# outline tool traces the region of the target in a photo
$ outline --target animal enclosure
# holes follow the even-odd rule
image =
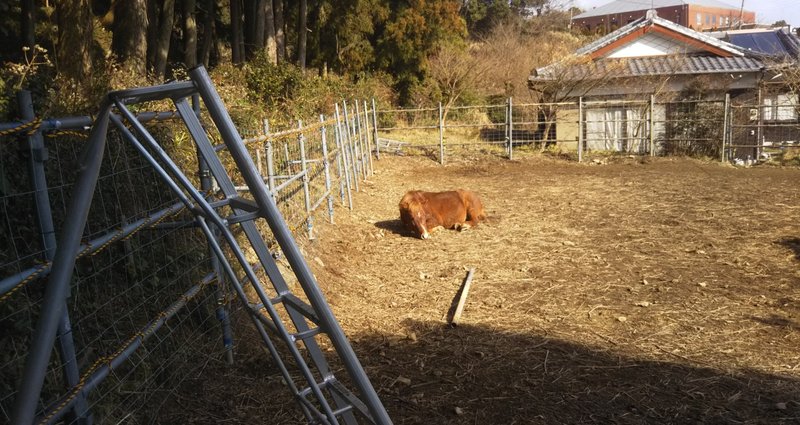
[[[799,421],[800,345],[800,234],[795,217],[800,201],[795,185],[800,169],[761,167],[745,169],[688,159],[621,158],[606,165],[588,165],[542,158],[523,158],[512,162],[490,156],[455,159],[443,167],[426,158],[386,156],[376,163],[376,177],[354,200],[366,208],[340,216],[335,227],[321,224],[319,241],[304,246],[321,283],[395,424],[515,424],[714,423],[787,424]],[[233,416],[242,422],[268,418],[279,425],[297,423],[297,413],[282,407],[283,391],[270,376],[254,376],[252,370],[269,371],[267,360],[258,360],[224,375],[233,381],[210,382],[201,376],[188,384],[219,395],[211,400],[195,390],[196,402],[187,397],[182,408],[209,421]],[[476,190],[490,215],[486,223],[464,232],[441,231],[425,242],[404,232],[397,214],[397,201],[407,189],[445,190],[460,187]],[[476,270],[460,323],[456,328],[446,327],[446,317],[469,268]],[[230,382],[248,383],[248,392]]]
[[[229,311],[249,315],[274,365],[307,419],[355,424],[357,414],[373,423],[388,423],[383,409],[296,245],[293,234],[303,228],[312,236],[314,213],[333,222],[334,204],[350,202],[351,186],[371,176],[366,111],[340,115],[313,124],[242,140],[203,67],[192,69],[190,81],[112,92],[97,117],[35,118],[28,92],[20,93],[19,104],[25,116],[21,122],[0,124],[0,205],[3,213],[0,228],[0,314],[3,346],[0,403],[0,418],[11,423],[155,422],[164,418],[165,407],[188,374],[200,373],[210,362],[232,363],[235,328],[231,327]],[[158,114],[131,112],[168,98],[175,110]],[[182,125],[145,127],[145,123],[157,118],[179,118]],[[343,367],[348,376],[339,381],[331,368]],[[275,145],[284,147],[284,155],[274,154]],[[276,347],[273,338],[287,344]]]

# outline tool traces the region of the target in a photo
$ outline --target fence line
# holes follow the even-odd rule
[[[185,205],[156,178],[155,172],[128,144],[112,135],[101,158],[101,170],[82,241],[75,252],[76,268],[68,290],[72,295],[63,309],[58,330],[59,356],[39,372],[45,381],[33,417],[44,424],[59,421],[70,423],[112,422],[128,417],[151,422],[165,405],[162,400],[152,409],[160,394],[171,394],[198,364],[184,360],[197,356],[232,361],[231,296],[216,256],[205,244],[195,221],[188,217]],[[11,423],[24,364],[29,355],[50,356],[50,352],[31,352],[31,333],[43,304],[44,282],[51,271],[56,234],[61,234],[67,201],[77,175],[76,166],[95,117],[36,118],[28,94],[20,94],[21,121],[0,124],[0,241],[0,320],[15,326],[1,338],[5,346],[14,348],[0,358],[3,373],[0,384],[9,390],[0,395],[0,419]],[[308,238],[315,238],[314,217],[322,213],[333,224],[336,204],[353,209],[351,189],[374,174],[371,155],[376,142],[375,109],[355,101],[355,114],[320,116],[318,121],[271,133],[266,122],[259,135],[244,140],[267,186],[295,236],[302,229]],[[139,122],[163,126],[178,116],[177,112],[142,112],[131,116]],[[195,167],[206,197],[218,190],[209,170],[202,160]],[[28,142],[24,152],[9,138],[22,138]],[[135,390],[123,394],[112,390],[123,386]],[[184,152],[187,162],[195,161],[195,152]],[[215,316],[221,326],[209,326]],[[27,158],[28,173],[20,172]]]
[[[800,116],[797,104],[779,97],[769,103],[755,104],[749,96],[743,96],[733,99],[728,95],[721,99],[658,100],[653,94],[637,99],[588,100],[581,97],[573,101],[544,103],[515,103],[510,97],[503,104],[458,105],[440,113],[440,108],[374,109],[378,145],[377,152],[386,151],[428,155],[443,163],[447,151],[462,149],[495,149],[497,154],[512,159],[518,149],[537,150],[553,147],[562,152],[575,154],[580,162],[587,153],[621,153],[639,155],[694,155],[709,156],[740,163],[782,154],[788,149],[800,146]]]

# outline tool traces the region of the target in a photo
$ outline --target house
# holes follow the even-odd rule
[[[581,100],[584,106],[581,111],[563,110],[547,121],[556,121],[556,140],[570,140],[583,136],[583,149],[657,153],[682,149],[698,138],[710,141],[728,139],[728,146],[738,143],[743,147],[735,154],[757,156],[760,151],[754,147],[768,141],[767,121],[797,120],[797,97],[783,84],[781,67],[790,64],[796,65],[800,48],[800,38],[787,29],[755,30],[734,30],[712,33],[699,32],[661,17],[652,9],[644,16],[577,50],[574,57],[535,70],[529,78],[529,87],[556,102]],[[726,123],[731,106],[726,103],[732,99],[738,100],[737,131],[732,132],[733,123]],[[800,141],[800,137],[782,135],[773,137]],[[692,102],[674,102],[666,99],[688,99]],[[769,85],[776,86],[776,90],[764,90]],[[583,114],[583,121],[579,123],[578,113]],[[761,106],[744,108],[744,104]]]
[[[574,16],[571,21],[574,28],[580,28],[587,32],[608,33],[644,17],[649,9],[653,9],[660,16],[677,24],[700,31],[724,28],[737,28],[743,25],[755,24],[755,13],[718,0],[617,0]]]

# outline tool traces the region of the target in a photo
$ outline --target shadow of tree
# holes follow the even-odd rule
[[[617,424],[641,423],[664,424],[699,424],[734,423],[767,424],[798,423],[800,419],[800,404],[796,401],[800,383],[796,378],[773,375],[753,370],[721,370],[690,363],[681,354],[664,351],[664,360],[640,359],[543,335],[505,332],[480,326],[464,325],[449,327],[442,323],[405,320],[406,336],[393,338],[378,334],[353,336],[351,341],[395,424],[577,424],[584,423]]]
[[[757,322],[771,326],[790,329],[797,331],[800,331],[800,325],[796,321],[792,320],[774,314],[767,317],[751,317],[751,319]]]
[[[795,259],[800,260],[800,238],[796,237],[785,237],[778,240],[775,243],[783,246],[791,250],[795,255]]]

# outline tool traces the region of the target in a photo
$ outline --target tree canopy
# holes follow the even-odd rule
[[[246,65],[256,60],[276,66],[292,66],[322,75],[330,71],[356,80],[369,75],[388,75],[400,100],[407,99],[430,75],[430,60],[442,57],[442,46],[466,51],[470,42],[490,34],[499,24],[520,21],[548,13],[550,0],[147,0],[21,0],[0,2],[0,53],[3,63],[26,63],[34,45],[47,51],[54,75],[80,86],[89,81],[114,79],[102,73],[123,71],[143,82],[156,82],[180,77],[186,69],[202,64],[210,68],[227,63]],[[8,75],[0,74],[6,87]]]

